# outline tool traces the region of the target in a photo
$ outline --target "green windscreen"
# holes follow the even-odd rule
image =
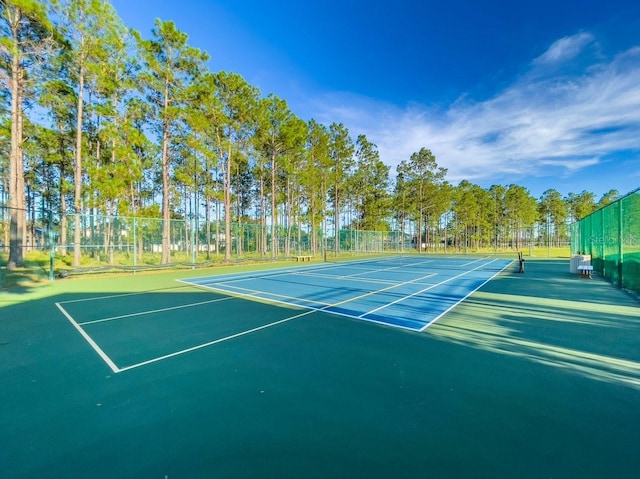
[[[596,211],[578,222],[573,224],[571,228],[571,246],[573,254],[590,254],[595,271],[600,272],[603,276],[622,288],[640,292],[640,188],[618,200]]]

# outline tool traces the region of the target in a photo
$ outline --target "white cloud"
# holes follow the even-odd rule
[[[563,72],[563,62],[571,61],[596,40],[590,33],[581,33],[557,41],[547,51],[532,62],[531,69],[502,91],[485,101],[473,103],[466,98],[454,103],[444,112],[414,105],[403,109],[346,94],[335,94],[317,99],[316,111],[323,112],[316,117],[319,121],[341,121],[355,134],[363,133],[378,146],[382,159],[394,169],[398,163],[423,147],[431,149],[440,165],[448,169],[448,179],[454,183],[463,179],[479,182],[508,177],[518,179],[539,176],[570,176],[601,162],[604,157],[622,151],[639,148],[640,128],[640,48],[633,48],[609,60],[591,54],[590,62],[577,71],[573,68]],[[539,65],[552,63],[556,66],[552,73],[541,73]],[[628,175],[638,175],[637,171],[628,171]]]
[[[580,54],[586,46],[595,40],[590,33],[584,32],[575,35],[561,38],[555,42],[540,56],[533,60],[533,65],[540,65],[560,63],[571,59]]]

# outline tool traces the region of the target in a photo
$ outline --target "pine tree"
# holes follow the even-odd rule
[[[0,70],[2,74],[2,89],[9,95],[11,122],[9,165],[10,249],[7,269],[14,269],[23,265],[24,259],[24,242],[26,235],[25,184],[24,171],[24,146],[25,105],[33,99],[39,72],[49,52],[55,47],[54,28],[49,19],[50,2],[41,3],[30,0],[4,0],[0,5]]]
[[[158,136],[161,147],[162,205],[163,228],[162,233],[162,265],[170,262],[171,179],[172,161],[170,151],[177,124],[184,119],[185,105],[189,103],[188,88],[202,70],[208,58],[207,54],[187,44],[187,35],[177,29],[173,22],[157,20],[152,31],[152,40],[144,40],[136,32],[144,69],[139,77],[148,102],[152,110],[151,124]]]

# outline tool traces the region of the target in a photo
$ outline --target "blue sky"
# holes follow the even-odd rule
[[[300,119],[344,123],[354,137],[362,133],[378,146],[382,160],[393,168],[423,146],[432,150],[439,165],[448,169],[447,179],[455,185],[463,178],[482,186],[520,184],[537,197],[551,187],[566,195],[587,190],[599,197],[613,188],[624,194],[640,186],[640,2],[629,0],[475,0],[398,0],[394,1],[328,0],[314,2],[300,0],[111,0],[124,23],[148,37],[155,19],[171,20],[189,36],[189,44],[210,54],[210,69],[237,72],[264,94],[273,93],[285,100]]]

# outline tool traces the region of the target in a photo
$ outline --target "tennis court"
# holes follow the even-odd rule
[[[259,275],[241,275],[219,276],[189,279],[184,282],[224,293],[317,311],[324,311],[367,321],[371,321],[416,331],[421,331],[509,265],[513,260],[486,257],[480,258],[457,258],[453,257],[419,258],[412,256],[393,256],[388,258],[325,265],[263,273]]]
[[[179,280],[185,285],[158,291],[100,296],[57,302],[56,306],[113,372],[117,373],[189,353],[318,312],[324,312],[416,331],[422,331],[510,264],[511,260],[495,258],[425,258],[394,256],[389,258],[234,274],[206,276]],[[264,302],[282,306],[265,314]],[[215,293],[203,299],[202,288]],[[131,344],[132,338],[140,338],[140,344]],[[184,321],[185,316],[193,320]]]
[[[512,258],[459,256],[450,258],[408,255],[339,263],[317,263],[256,270],[191,271],[55,282],[41,290],[0,293],[0,477],[160,477],[636,477],[640,418],[640,309],[636,299],[597,277],[586,281],[568,273],[568,260],[527,260],[527,273],[519,274]]]

